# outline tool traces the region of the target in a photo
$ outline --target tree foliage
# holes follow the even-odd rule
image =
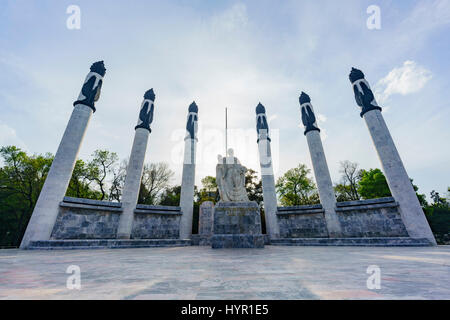
[[[164,190],[170,186],[170,182],[174,174],[172,170],[170,170],[168,164],[160,162],[162,163],[152,163],[144,165],[141,183],[138,200],[138,203],[151,205],[158,204],[161,195]]]
[[[106,200],[108,196],[107,189],[108,180],[107,179],[113,171],[118,159],[117,153],[104,150],[96,150],[92,155],[92,159],[87,165],[87,169],[88,179],[94,182],[98,188],[101,195],[99,200]]]
[[[3,160],[3,165],[0,169],[0,246],[7,247],[17,247],[20,243],[52,163],[54,156],[48,153],[43,155],[30,155],[15,146],[0,147],[0,155]],[[105,150],[96,150],[87,162],[81,159],[77,160],[66,192],[66,196],[99,200],[120,201],[126,173],[127,161],[119,163],[116,153]],[[142,195],[145,200],[150,199],[151,204],[157,202],[159,195],[169,187],[169,181],[173,174],[166,164],[147,164],[144,169]],[[177,200],[172,201],[173,205],[179,205],[179,195]],[[169,196],[168,192],[165,202]]]
[[[340,168],[341,178],[340,183],[336,184],[334,188],[336,194],[336,198],[338,202],[345,201],[351,201],[360,200],[361,197],[358,191],[359,185],[359,181],[361,177],[361,172],[358,168],[358,164],[347,160],[340,163]]]
[[[219,201],[220,197],[216,180],[216,177],[211,176],[207,176],[202,179],[201,178],[202,187],[198,193],[199,201],[200,205],[203,202],[207,201],[211,201],[215,203]]]
[[[249,200],[257,202],[260,206],[263,206],[263,197],[262,180],[257,176],[257,172],[256,171],[252,169],[248,169],[245,176],[245,186]]]
[[[283,206],[293,206],[313,204],[319,203],[319,196],[315,184],[310,176],[311,170],[307,168],[305,164],[299,164],[297,167],[289,170],[281,177],[277,180],[276,187],[277,192],[279,195],[280,201]]]
[[[53,158],[51,154],[29,156],[22,150],[14,146],[9,146],[0,148],[0,154],[4,160],[4,165],[0,170],[0,246],[18,246],[25,231],[28,222],[31,216],[32,211],[37,200],[41,189],[49,171]]]
[[[377,169],[361,170],[361,177],[358,183],[359,186],[358,191],[361,196],[365,199],[371,199],[391,196],[391,193],[385,177],[383,173],[380,169],[376,168]]]
[[[169,188],[166,188],[162,193],[160,203],[161,205],[172,206],[178,206],[180,205],[181,185],[177,185]]]

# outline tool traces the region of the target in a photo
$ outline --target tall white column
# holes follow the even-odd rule
[[[356,101],[361,110],[360,116],[364,118],[377,152],[392,195],[399,204],[400,213],[404,224],[410,237],[415,238],[427,238],[433,245],[437,245],[435,239],[424,214],[405,168],[392,138],[381,113],[381,107],[379,107],[371,90],[369,83],[365,80],[364,75],[360,70],[353,68],[349,76],[354,92]]]
[[[335,210],[336,206],[336,200],[332,182],[327,163],[320,135],[320,130],[317,125],[316,119],[310,97],[302,91],[299,100],[301,108],[302,120],[305,129],[304,133],[307,139],[316,182],[318,188],[320,201],[325,213],[324,213],[328,231],[330,237],[339,237],[342,235],[340,223]]]
[[[31,241],[45,240],[49,240],[56,220],[59,212],[59,204],[63,199],[70,181],[80,147],[82,142],[89,122],[93,112],[95,112],[95,103],[99,98],[103,80],[106,70],[102,61],[93,64],[86,78],[78,99],[74,104],[74,108],[44,184],[36,204],[32,215],[21,243],[20,248],[26,249]]]
[[[187,119],[187,123],[186,127],[187,133],[185,140],[184,161],[183,166],[182,181],[180,199],[180,205],[182,213],[180,225],[180,239],[187,239],[191,238],[192,232],[193,211],[194,199],[195,176],[196,151],[198,123],[198,108],[194,101],[189,107],[189,111]]]
[[[135,135],[126,174],[123,192],[121,200],[123,211],[120,217],[117,234],[117,238],[122,239],[130,239],[134,217],[134,211],[137,205],[143,169],[149,134],[151,131],[150,125],[153,120],[153,118],[155,95],[152,88],[145,93],[143,102],[142,102],[137,126],[135,128]]]
[[[260,161],[264,208],[266,227],[266,231],[270,238],[271,239],[279,238],[279,227],[277,217],[277,200],[272,162],[271,145],[271,140],[269,136],[269,129],[264,106],[260,102],[256,108],[256,119],[257,125],[259,157]]]

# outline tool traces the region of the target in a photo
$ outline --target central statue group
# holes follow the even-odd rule
[[[246,167],[242,166],[239,161],[234,155],[233,149],[228,149],[228,154],[225,158],[218,154],[218,163],[216,167],[216,182],[218,187],[220,198],[220,202],[249,202],[245,186],[245,175],[247,171]]]

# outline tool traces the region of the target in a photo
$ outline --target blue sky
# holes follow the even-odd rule
[[[352,66],[362,69],[377,95],[384,116],[408,172],[423,194],[435,189],[444,195],[450,183],[450,37],[450,1],[210,1],[57,1],[1,0],[0,8],[0,145],[15,144],[32,153],[55,152],[91,62],[104,59],[107,70],[100,100],[87,132],[79,156],[86,159],[95,149],[104,148],[117,152],[122,159],[129,156],[139,107],[145,90],[153,87],[157,96],[153,128],[148,147],[147,162],[166,161],[176,173],[172,184],[180,184],[182,141],[188,106],[194,99],[199,107],[200,134],[198,148],[197,185],[203,176],[214,174],[216,155],[224,150],[223,125],[224,108],[229,107],[230,145],[245,166],[258,169],[255,123],[255,108],[259,101],[265,105],[272,132],[277,177],[301,162],[311,166],[308,148],[300,123],[298,96],[302,90],[309,94],[319,119],[325,150],[333,181],[340,181],[339,162],[345,160],[357,162],[362,169],[381,167],[364,121],[360,117],[347,76]],[[81,30],[69,30],[66,26],[68,5],[78,5],[81,10]],[[366,25],[368,7],[375,4],[381,8],[381,30],[369,30]]]

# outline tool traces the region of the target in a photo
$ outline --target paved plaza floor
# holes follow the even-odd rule
[[[426,247],[295,247],[267,246],[263,249],[224,249],[214,250],[208,247],[194,247],[187,247],[95,250],[41,251],[0,250],[0,299],[239,299],[450,299],[450,246]],[[69,276],[66,269],[73,264],[80,267],[81,290],[67,289],[66,282]],[[372,265],[379,266],[381,274],[380,289],[367,289],[367,279],[372,275],[367,273],[367,268]]]

